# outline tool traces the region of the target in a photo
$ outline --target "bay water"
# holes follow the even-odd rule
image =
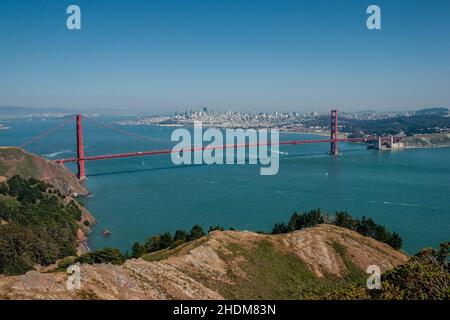
[[[318,208],[331,214],[337,211],[347,211],[355,217],[369,217],[400,234],[404,241],[404,250],[412,254],[424,247],[437,247],[441,241],[450,241],[450,148],[428,149],[413,149],[390,152],[367,150],[364,144],[340,143],[341,155],[337,157],[327,155],[329,144],[281,146],[279,174],[272,176],[261,176],[258,165],[209,165],[175,166],[168,155],[87,162],[87,186],[92,195],[81,200],[98,221],[89,239],[90,248],[115,247],[128,251],[133,243],[166,231],[174,232],[178,228],[189,230],[196,223],[206,230],[211,226],[232,227],[239,230],[270,231],[274,223],[288,221],[292,213]],[[86,155],[133,151],[168,149],[175,144],[169,140],[174,127],[142,126],[114,126],[147,137],[141,138],[107,129],[113,122],[133,117],[98,117],[93,125],[87,121],[85,128]],[[73,157],[76,151],[74,125],[70,124],[25,148],[51,159]],[[0,131],[0,144],[18,146],[32,137],[56,125],[59,120],[4,120],[0,122],[12,129]],[[291,133],[281,133],[281,140],[313,139],[319,136]],[[102,237],[101,233],[106,228],[113,233],[109,238]]]

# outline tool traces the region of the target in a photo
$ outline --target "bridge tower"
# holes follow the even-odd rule
[[[83,134],[82,119],[82,115],[77,113],[76,117],[76,121],[77,143],[77,155],[78,173],[78,177],[81,181],[86,179],[85,166],[85,162],[84,157],[85,159],[84,151]]]
[[[338,127],[338,110],[334,109],[332,110],[331,111],[331,120],[330,127],[331,135],[330,137],[332,141],[330,143],[330,154],[333,155],[337,155],[339,154],[338,137],[339,128]]]

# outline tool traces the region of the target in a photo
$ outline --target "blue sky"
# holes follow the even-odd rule
[[[69,0],[1,0],[0,5],[0,106],[59,107],[85,109],[111,108],[134,111],[143,110],[162,113],[206,106],[218,110],[297,111],[327,110],[334,106],[344,110],[359,110],[414,109],[429,106],[450,106],[450,0],[391,0],[387,1],[343,0],[171,0],[129,0],[125,1]],[[66,30],[66,7],[71,4],[80,5],[82,13],[82,31]],[[372,32],[366,28],[366,8],[371,4],[378,4],[382,11],[382,30]]]

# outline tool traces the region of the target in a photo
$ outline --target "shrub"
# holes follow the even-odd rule
[[[90,264],[103,264],[107,263],[119,265],[124,263],[127,257],[121,253],[118,249],[114,248],[105,248],[99,250],[87,253],[79,257],[76,261],[81,263]]]
[[[185,242],[186,241],[188,237],[188,233],[186,231],[179,229],[177,230],[176,230],[173,241],[175,242],[181,241]]]
[[[188,235],[188,240],[191,241],[202,237],[206,235],[205,234],[203,230],[199,225],[195,225],[191,230],[189,236]]]
[[[146,247],[138,242],[136,242],[132,247],[132,252],[131,254],[133,258],[140,258],[146,251]]]

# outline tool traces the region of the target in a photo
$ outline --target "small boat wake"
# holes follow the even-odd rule
[[[58,156],[59,155],[69,153],[72,151],[70,150],[62,150],[64,151],[60,151],[53,153],[46,154],[42,155],[43,157],[48,158],[54,158]]]
[[[386,205],[395,205],[400,206],[417,207],[422,207],[424,206],[419,204],[403,203],[397,203],[393,202],[383,201],[382,203]]]

